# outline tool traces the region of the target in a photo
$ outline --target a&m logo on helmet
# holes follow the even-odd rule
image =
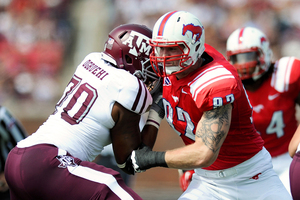
[[[142,34],[135,31],[131,31],[130,35],[122,44],[126,45],[130,48],[129,53],[135,56],[138,56],[139,54],[143,54],[143,53],[148,56],[150,55],[151,47],[149,44],[149,38],[146,36]]]
[[[184,37],[189,30],[192,34],[192,36],[194,43],[196,42],[200,42],[200,40],[204,27],[202,26],[195,26],[195,25],[191,23],[186,25],[183,24],[182,34]]]

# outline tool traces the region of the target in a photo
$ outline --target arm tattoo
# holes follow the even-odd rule
[[[227,105],[219,107],[215,109],[208,111],[204,112],[202,118],[199,125],[197,125],[201,127],[197,130],[196,135],[196,137],[198,137],[202,139],[206,146],[210,149],[215,153],[216,152],[220,149],[229,129],[230,123],[229,119],[230,119],[229,113],[230,114],[229,110],[231,106],[231,104],[227,104]]]

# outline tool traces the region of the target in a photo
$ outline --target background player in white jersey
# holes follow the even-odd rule
[[[256,128],[261,135],[265,142],[265,148],[270,152],[274,169],[287,189],[290,190],[289,181],[289,167],[292,160],[288,152],[288,145],[297,127],[298,122],[296,118],[296,104],[300,105],[300,60],[294,57],[285,57],[281,58],[275,62],[272,62],[272,54],[267,37],[261,30],[253,27],[244,27],[236,30],[230,35],[227,41],[227,55],[228,59],[237,70],[241,78],[247,92],[248,97],[253,108],[253,122]]]
[[[9,188],[4,175],[4,169],[6,160],[9,152],[17,143],[19,141],[23,139],[28,135],[26,131],[20,121],[19,121],[10,113],[6,107],[2,106],[0,106],[0,199],[3,200],[8,200],[10,199]]]
[[[150,45],[154,48],[150,57],[153,68],[159,76],[164,77],[163,84],[163,103],[167,120],[171,127],[180,135],[186,146],[179,148],[162,152],[151,151],[149,147],[145,146],[138,150],[134,150],[129,160],[132,161],[134,167],[137,172],[158,166],[181,169],[196,169],[189,187],[178,199],[291,199],[291,197],[272,168],[271,157],[267,150],[263,147],[263,141],[251,121],[252,108],[249,103],[241,81],[235,68],[218,52],[212,47],[204,43],[204,28],[198,18],[188,12],[182,11],[174,11],[164,14],[155,24]]]
[[[292,196],[294,200],[299,200],[300,198],[300,125],[299,125],[291,140],[289,144],[289,153],[290,155],[293,159],[290,166],[290,171],[289,175],[290,181],[290,187]]]
[[[141,136],[139,126],[140,116],[147,111],[152,103],[152,97],[146,86],[153,92],[158,89],[154,83],[158,78],[153,72],[149,60],[150,51],[149,40],[152,34],[151,30],[144,26],[132,24],[127,24],[118,27],[111,31],[103,52],[89,53],[78,66],[55,109],[55,110],[37,131],[25,139],[19,142],[15,148],[9,153],[5,169],[5,175],[11,191],[11,199],[33,200],[50,199],[141,199],[135,192],[126,185],[118,172],[92,162],[101,152],[104,146],[112,143],[113,149],[118,166],[128,173],[133,174],[132,166],[126,166],[125,161],[132,151],[138,148],[141,142]],[[154,110],[156,104],[150,108],[148,119],[142,133],[149,133],[151,137],[157,133],[159,123],[156,119],[159,114]]]

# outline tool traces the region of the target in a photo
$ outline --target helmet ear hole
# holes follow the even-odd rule
[[[125,54],[125,59],[127,64],[133,64],[132,58],[130,56],[126,55]]]
[[[123,33],[119,35],[119,39],[122,40],[122,38],[126,35],[128,31],[124,31]]]
[[[200,44],[198,44],[195,48],[196,53],[197,52],[200,46]]]

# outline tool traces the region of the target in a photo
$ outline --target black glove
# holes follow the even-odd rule
[[[150,168],[155,167],[159,167],[157,166],[164,167],[168,167],[165,161],[165,152],[160,152],[152,151],[151,148],[145,145],[143,145],[140,149],[136,150],[133,151],[130,157],[133,165],[134,171],[139,173],[144,171]]]
[[[132,161],[130,157],[132,156],[130,155],[129,155],[125,163],[124,162],[125,166],[118,165],[118,167],[124,171],[125,173],[133,175],[135,174],[135,171],[133,167]]]

